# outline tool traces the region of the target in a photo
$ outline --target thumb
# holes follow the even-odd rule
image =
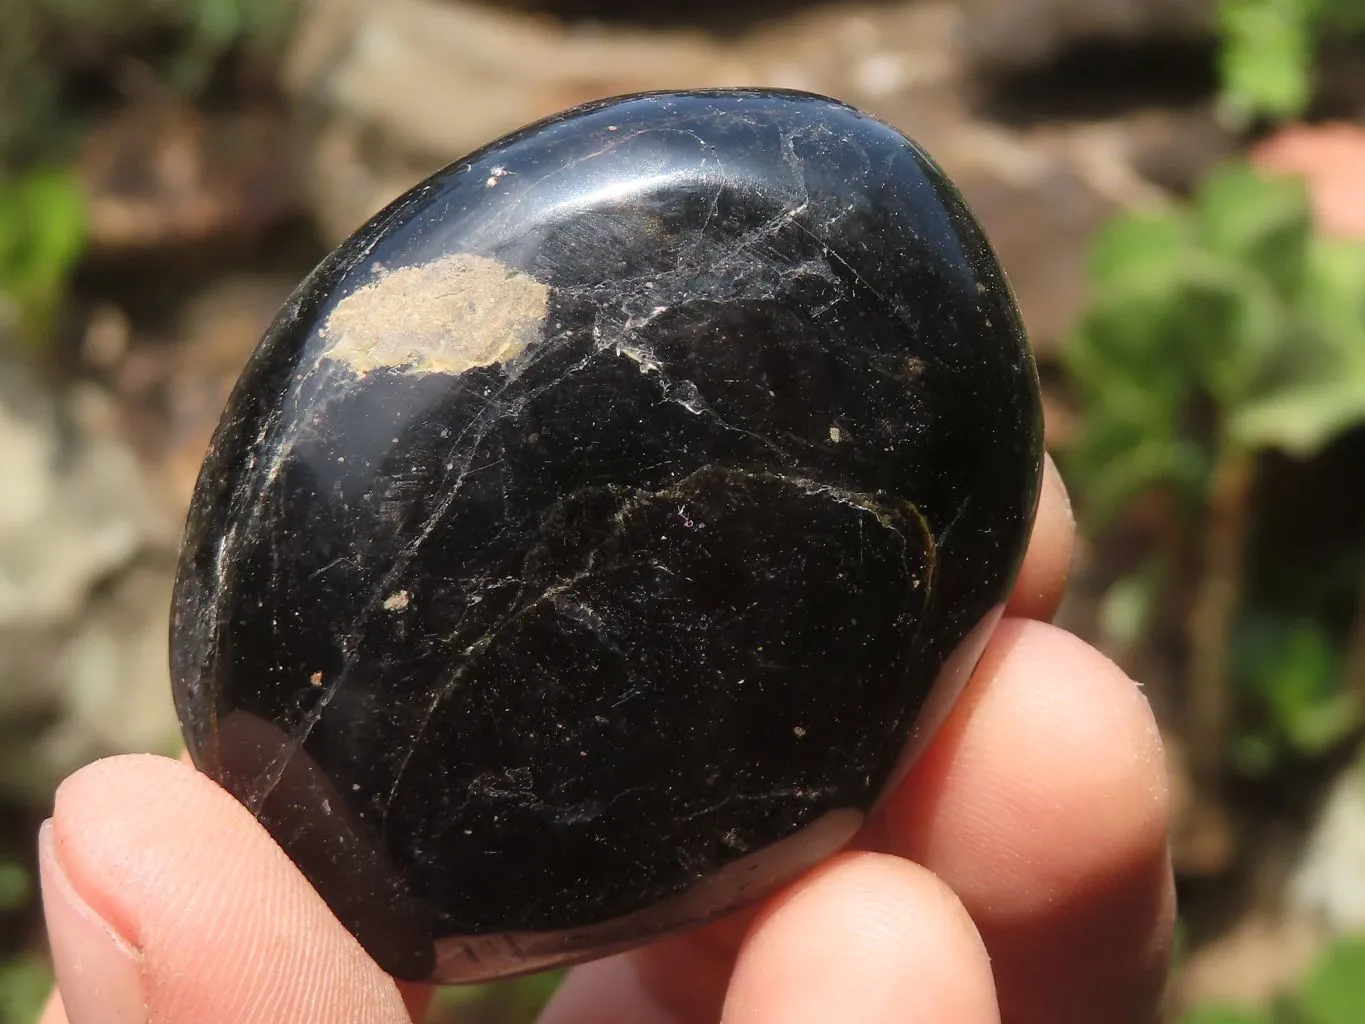
[[[39,861],[42,899],[55,971],[67,1000],[56,999],[42,1018],[42,1024],[91,1021],[112,1024],[142,1024],[148,1020],[141,985],[142,962],[140,954],[77,893],[54,853],[53,826],[51,819],[42,825],[39,835]]]
[[[412,1020],[398,985],[373,963],[247,810],[194,769],[163,757],[131,756],[100,761],[76,773],[58,789],[53,817],[39,835],[42,892],[60,997],[42,1019],[45,1024],[328,1024],[359,1020],[381,1024],[407,1024]]]

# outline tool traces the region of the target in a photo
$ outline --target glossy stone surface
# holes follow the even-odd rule
[[[173,613],[174,693],[194,761],[252,810],[381,965],[401,978],[458,981],[500,976],[605,954],[695,924],[761,896],[840,848],[931,732],[975,661],[1017,571],[1038,496],[1042,431],[1035,370],[1011,295],[988,244],[953,186],[905,136],[847,107],[809,94],[732,91],[645,95],[583,107],[494,143],[403,196],[320,265],[290,301],[245,370],[205,464],[188,524]]]

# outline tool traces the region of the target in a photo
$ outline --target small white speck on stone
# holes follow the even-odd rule
[[[392,611],[400,611],[407,608],[410,602],[410,593],[406,590],[399,590],[392,594],[384,601],[383,606],[385,610]]]
[[[842,432],[840,428],[836,426],[831,426],[829,429],[828,434],[830,441],[837,444],[842,441]]]
[[[796,738],[805,738],[807,731],[805,727],[798,725],[793,728],[793,733]]]
[[[323,673],[320,671],[314,671],[310,677],[310,684],[315,687],[320,687],[323,682]]]

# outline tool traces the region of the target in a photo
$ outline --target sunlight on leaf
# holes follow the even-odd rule
[[[1307,107],[1313,88],[1312,64],[1318,3],[1308,0],[1219,0],[1217,11],[1222,43],[1220,66],[1226,102],[1235,115],[1244,118],[1260,114],[1281,118],[1295,117]]]
[[[1307,458],[1317,453],[1335,437],[1365,421],[1365,380],[1329,379],[1273,394],[1236,412],[1231,419],[1231,430],[1241,444],[1254,448],[1276,448],[1299,458]]]
[[[85,192],[73,173],[63,169],[32,170],[15,179],[0,178],[0,294],[15,308],[22,337],[33,346],[48,342],[66,292],[70,277],[87,244]]]
[[[1127,647],[1135,645],[1144,634],[1148,623],[1168,583],[1169,568],[1163,558],[1158,557],[1150,560],[1137,571],[1122,577],[1107,589],[1100,601],[1098,611],[1099,631],[1109,642]]]

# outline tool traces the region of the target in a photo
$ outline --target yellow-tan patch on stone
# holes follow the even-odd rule
[[[402,369],[408,372],[460,374],[473,367],[507,363],[537,338],[548,307],[549,287],[528,275],[487,258],[470,254],[451,254],[416,266],[379,270],[371,281],[339,301],[323,327],[324,357],[340,362],[362,375],[380,368]]]

